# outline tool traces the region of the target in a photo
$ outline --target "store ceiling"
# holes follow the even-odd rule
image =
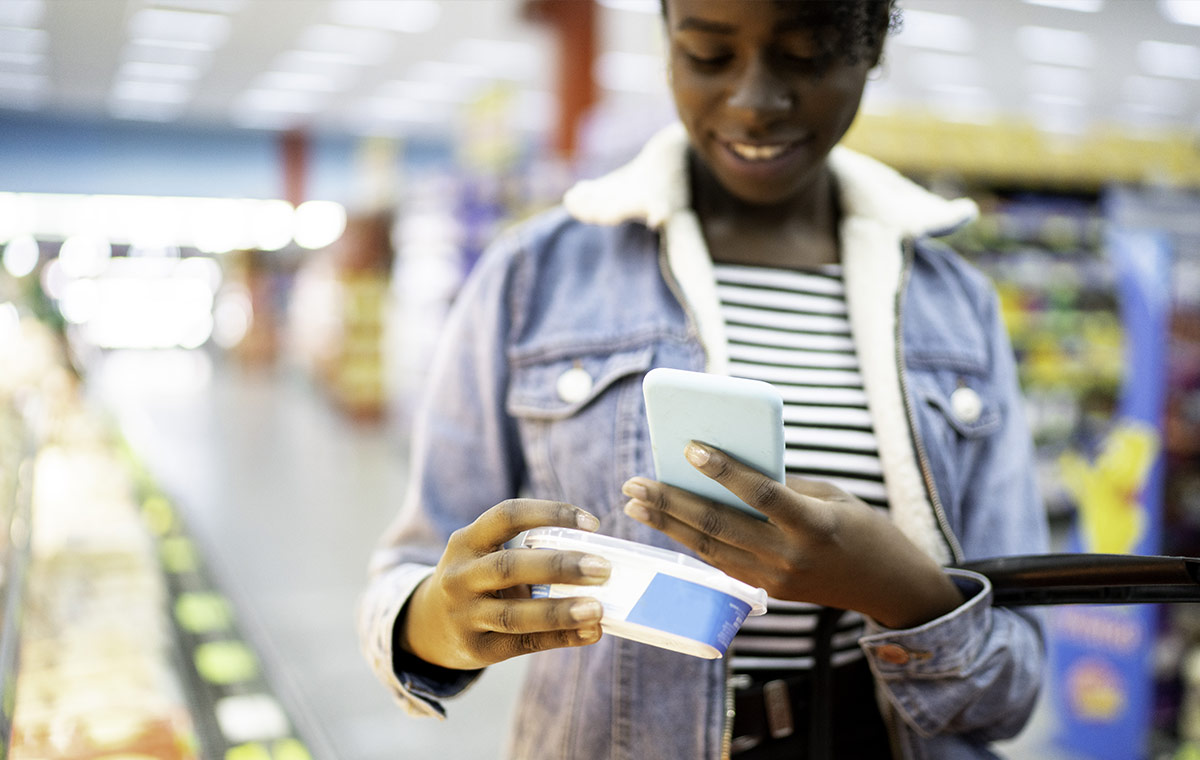
[[[515,93],[514,126],[543,131],[553,120],[554,41],[546,30],[522,17],[522,0],[0,0],[0,109],[176,123],[198,123],[272,129],[302,127],[345,133],[392,134],[441,130],[486,87],[501,83]],[[868,108],[930,108],[953,119],[1029,118],[1050,129],[1070,134],[1099,123],[1200,130],[1200,0],[904,0],[905,28],[892,42],[882,76],[869,87]],[[656,0],[601,0],[602,57],[597,70],[606,102],[630,113],[662,113],[664,97]]]

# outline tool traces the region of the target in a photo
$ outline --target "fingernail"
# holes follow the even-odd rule
[[[595,641],[600,638],[601,632],[599,629],[593,628],[578,630],[577,634],[580,640],[587,642]]]
[[[638,482],[628,481],[622,487],[623,494],[632,498],[644,501],[649,501],[648,492],[646,488]]]
[[[600,603],[594,600],[585,600],[574,603],[569,609],[569,614],[572,620],[576,622],[585,622],[598,620],[602,617],[603,609]]]
[[[689,442],[685,449],[685,455],[688,460],[695,465],[700,466],[704,465],[709,461],[710,455],[709,451],[695,442]]]
[[[599,520],[594,516],[588,513],[580,511],[576,513],[576,522],[579,529],[591,532],[596,531],[599,527]]]
[[[650,514],[647,508],[642,504],[636,501],[630,501],[625,505],[624,510],[625,514],[630,517],[641,522],[649,522],[650,518]]]
[[[602,557],[591,555],[587,555],[580,560],[579,567],[581,574],[587,577],[596,578],[605,578],[609,576],[611,571],[611,566],[610,562]]]

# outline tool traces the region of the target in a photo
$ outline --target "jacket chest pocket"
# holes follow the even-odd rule
[[[638,437],[643,435],[641,379],[652,365],[655,352],[654,345],[643,345],[616,352],[560,354],[548,360],[520,361],[513,367],[506,403],[507,411],[518,423],[528,471],[528,488],[532,497],[562,500],[587,509],[603,519],[621,502],[620,485],[629,475]]]
[[[910,392],[921,437],[943,503],[953,516],[969,483],[973,469],[985,452],[992,436],[1000,430],[1005,412],[1002,403],[981,371],[965,371],[962,367],[923,362],[908,367]]]

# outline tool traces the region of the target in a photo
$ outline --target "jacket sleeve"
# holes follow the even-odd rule
[[[486,253],[457,296],[445,324],[416,417],[411,441],[407,492],[399,513],[385,532],[370,559],[367,584],[358,604],[359,643],[372,669],[408,713],[421,716],[445,716],[440,700],[461,693],[475,680],[480,671],[452,671],[418,661],[393,649],[393,633],[398,619],[415,588],[433,571],[452,532],[470,522],[494,505],[517,494],[523,470],[516,430],[504,410],[507,379],[506,345],[510,331],[511,286],[520,252],[517,232],[509,234]]]
[[[993,607],[991,583],[982,575],[958,570],[948,570],[966,600],[957,610],[919,627],[907,630],[888,630],[868,621],[868,634],[860,642],[892,711],[922,736],[954,733],[979,742],[1009,738],[1021,731],[1032,712],[1041,685],[1045,656],[1040,614],[1032,609]],[[1011,345],[1001,319],[994,290],[986,288],[980,313],[992,361],[990,381],[1005,404],[999,428],[988,436],[971,469],[964,476],[965,490],[957,532],[965,559],[1046,552],[1048,547],[1048,530],[1037,482],[1032,438],[1026,422]]]

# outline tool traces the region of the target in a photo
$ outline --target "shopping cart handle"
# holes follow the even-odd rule
[[[1079,553],[1012,556],[975,560],[955,566],[987,576],[993,586],[993,603],[1000,606],[1068,604],[1118,604],[1164,602],[1200,602],[1200,559],[1181,557]]]

